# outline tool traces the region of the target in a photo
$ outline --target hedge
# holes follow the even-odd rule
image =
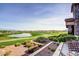
[[[58,36],[53,36],[47,37],[52,41],[61,42],[65,42],[71,40],[77,40],[77,38],[73,35],[68,35],[64,34],[63,36],[62,34]]]

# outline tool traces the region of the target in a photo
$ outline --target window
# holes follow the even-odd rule
[[[75,18],[79,18],[79,9],[78,7],[75,11]]]

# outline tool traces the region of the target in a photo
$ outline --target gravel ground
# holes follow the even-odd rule
[[[44,49],[42,51],[35,55],[36,56],[52,56],[55,51],[57,47],[57,44],[52,43]]]
[[[9,55],[10,56],[20,56],[24,54],[26,53],[24,52],[28,49],[24,47],[23,46],[23,45],[16,47],[13,45],[9,46],[8,46],[4,48],[0,48],[0,55],[4,55],[6,52],[10,52]]]
[[[9,56],[28,56],[29,54],[27,52],[28,48],[23,46],[24,45],[21,45],[17,47],[16,47],[13,45],[9,46],[8,46],[4,48],[0,48],[0,55],[4,56],[3,55],[7,52],[11,52],[9,54]],[[44,49],[42,51],[35,55],[36,56],[49,56],[53,55],[53,54],[55,51],[57,47],[57,44],[52,43]],[[41,48],[37,48],[35,51],[39,49]]]

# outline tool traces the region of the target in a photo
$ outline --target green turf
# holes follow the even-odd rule
[[[60,34],[64,34],[68,32],[35,32],[31,34],[34,35],[32,37],[20,38],[9,39],[5,40],[1,40],[0,42],[0,46],[3,45],[4,46],[13,45],[17,43],[21,43],[25,41],[28,41],[33,40],[39,37],[44,37],[48,38],[50,36],[58,36]]]

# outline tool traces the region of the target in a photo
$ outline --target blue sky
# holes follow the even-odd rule
[[[49,4],[51,3],[47,4],[43,3],[45,4],[41,3],[43,4],[33,4],[35,3],[30,4],[28,3],[22,4],[18,3],[20,4],[0,4],[0,28],[3,29],[10,29],[14,30],[12,29],[17,30],[61,30],[66,29],[64,20],[66,19],[64,18],[71,18],[72,17],[71,10],[71,4],[66,4],[68,3],[64,4],[56,3]]]

